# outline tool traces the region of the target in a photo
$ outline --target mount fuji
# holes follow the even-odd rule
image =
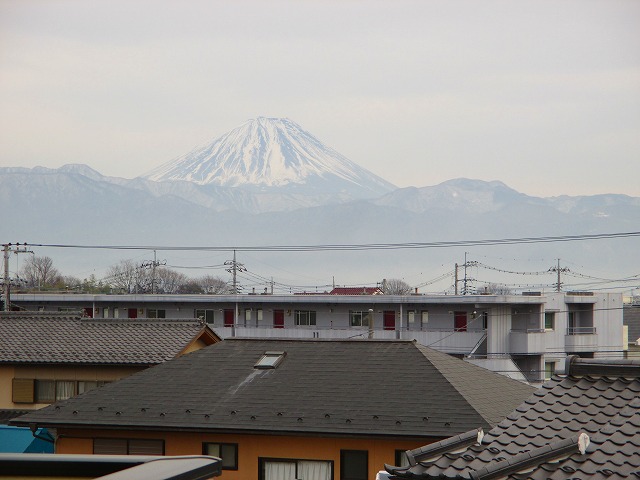
[[[129,179],[105,176],[83,164],[67,165],[57,169],[0,167],[0,201],[6,206],[0,224],[0,237],[6,241],[18,240],[32,244],[137,245],[297,245],[429,242],[439,242],[457,239],[490,239],[637,231],[640,214],[640,198],[617,195],[539,198],[517,192],[501,182],[457,178],[437,185],[397,188],[328,147],[291,120],[261,117],[250,121],[209,143],[157,168],[140,177]],[[269,253],[269,264],[283,271],[299,271],[303,261],[305,274],[318,278],[336,274],[348,282],[362,282],[361,278],[401,278],[417,267],[423,272],[460,260],[466,249],[414,251],[410,249],[384,252],[319,252],[300,257],[289,252]],[[636,237],[598,243],[513,245],[500,247],[501,258],[569,259],[618,277],[640,261]],[[55,264],[81,272],[90,268],[105,268],[123,258],[120,250],[93,252],[88,248],[86,257],[73,250],[56,251]]]
[[[157,182],[184,181],[200,185],[212,185],[247,189],[251,191],[291,193],[297,192],[309,196],[337,195],[340,200],[374,198],[395,190],[395,186],[356,164],[323,143],[290,119],[258,117],[243,124],[209,143],[152,170],[141,177]]]

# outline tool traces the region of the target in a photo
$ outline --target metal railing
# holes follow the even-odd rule
[[[594,327],[568,327],[566,333],[566,335],[591,335],[596,334],[596,328]]]

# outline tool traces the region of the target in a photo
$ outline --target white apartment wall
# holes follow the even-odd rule
[[[224,310],[238,310],[237,335],[244,324],[244,309],[262,309],[263,319],[258,327],[254,315],[244,331],[259,335],[285,336],[293,333],[282,330],[297,329],[295,336],[312,338],[315,331],[321,331],[323,338],[342,338],[367,331],[369,327],[350,327],[349,322],[349,310],[368,312],[369,308],[374,309],[374,327],[378,338],[414,338],[425,344],[434,343],[462,354],[482,338],[482,313],[487,312],[487,354],[515,354],[546,355],[550,358],[561,358],[566,355],[567,303],[593,303],[593,319],[599,343],[594,349],[597,355],[622,352],[622,295],[612,293],[581,297],[554,292],[537,297],[517,296],[410,296],[402,297],[390,296],[352,297],[264,295],[214,296],[193,295],[179,296],[153,296],[31,295],[16,295],[15,301],[22,302],[30,309],[41,307],[55,312],[60,307],[79,310],[83,308],[97,307],[101,315],[108,305],[111,318],[116,307],[120,318],[126,320],[128,308],[137,308],[139,318],[146,317],[149,309],[164,309],[167,319],[192,318],[196,309],[214,310],[214,328],[224,328]],[[316,327],[295,327],[295,309],[316,311]],[[455,311],[467,312],[468,332],[453,332]],[[407,331],[407,313],[415,310],[418,323],[424,310],[428,312],[428,322],[423,325],[415,324],[413,331]],[[545,310],[556,312],[554,330],[541,333]],[[383,331],[383,316],[385,311],[395,311],[395,331]],[[285,329],[273,329],[273,312],[276,308],[284,310]],[[511,343],[516,337],[516,329],[522,333],[517,340],[519,346],[515,351]]]
[[[594,306],[594,324],[598,337],[598,348],[596,354],[599,357],[612,357],[616,358],[624,356],[623,317],[623,301],[622,294],[612,293],[606,293],[598,296],[597,302]]]

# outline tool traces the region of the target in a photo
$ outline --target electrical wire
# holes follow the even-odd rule
[[[156,246],[112,245],[51,244],[35,243],[25,243],[25,246],[34,247],[63,248],[126,250],[190,251],[234,251],[287,252],[322,251],[386,250],[409,249],[438,248],[447,248],[465,246],[503,245],[539,243],[550,243],[638,237],[640,232],[620,232],[618,233],[609,233],[557,236],[531,237],[476,240],[429,242],[385,243],[361,244],[328,244],[306,245],[275,245],[253,246]]]

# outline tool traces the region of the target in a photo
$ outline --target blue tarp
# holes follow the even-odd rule
[[[36,430],[36,436],[43,438],[35,438],[29,428],[0,425],[0,453],[54,453],[54,443],[41,439],[46,438],[53,440],[45,428]]]

